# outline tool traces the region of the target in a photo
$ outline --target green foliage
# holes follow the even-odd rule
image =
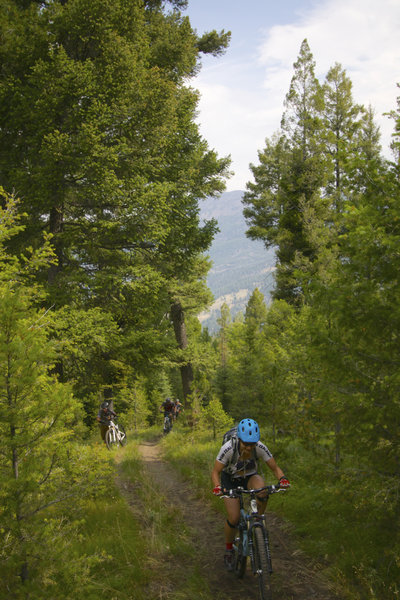
[[[208,431],[212,431],[214,441],[218,435],[224,432],[233,426],[233,419],[227,415],[223,409],[220,401],[216,399],[212,399],[207,406],[203,407],[201,411],[201,415],[200,426],[207,429]]]
[[[151,411],[146,394],[145,383],[143,379],[136,381],[127,381],[125,386],[120,390],[116,399],[115,404],[118,408],[118,415],[125,428],[136,430],[145,426]]]
[[[71,535],[76,529],[76,524],[51,509],[55,506],[93,493],[100,483],[100,473],[106,474],[107,470],[89,449],[83,451],[75,438],[74,425],[80,416],[80,407],[67,385],[60,383],[52,373],[56,356],[54,345],[49,339],[49,325],[45,311],[34,307],[34,303],[44,296],[39,287],[31,283],[31,273],[54,257],[47,242],[43,247],[19,260],[8,261],[2,244],[18,230],[14,216],[15,202],[6,198],[5,208],[0,215],[0,259],[2,268],[0,280],[0,405],[2,416],[0,427],[2,450],[0,457],[0,497],[1,501],[0,524],[3,540],[0,557],[6,587],[14,588],[16,597],[25,597],[32,585],[45,588],[52,577],[49,555],[51,546],[60,542],[58,548],[61,553],[63,535]]]
[[[211,54],[214,56],[218,56],[224,54],[230,42],[231,32],[226,32],[223,30],[219,33],[214,30],[213,31],[205,33],[199,38],[197,42],[197,46],[200,52],[207,54]]]
[[[8,244],[7,251],[18,256],[28,247],[36,248],[42,232],[51,235],[56,261],[42,263],[35,276],[45,285],[50,304],[58,311],[54,317],[54,334],[64,355],[56,367],[66,381],[73,382],[75,394],[82,399],[91,419],[94,398],[106,387],[117,390],[161,364],[168,369],[189,363],[190,357],[182,356],[168,317],[171,305],[179,299],[183,311],[198,313],[211,299],[204,283],[209,264],[202,256],[209,246],[216,229],[215,221],[200,223],[198,205],[200,199],[223,192],[229,159],[220,159],[201,136],[195,122],[198,94],[187,82],[199,68],[199,40],[187,17],[178,12],[186,2],[174,1],[170,13],[165,3],[89,0],[46,3],[22,3],[18,9],[2,11],[0,56],[3,67],[0,88],[1,184],[8,189],[19,189],[23,226]],[[229,34],[213,32],[201,42],[203,52],[220,53],[229,41]]]

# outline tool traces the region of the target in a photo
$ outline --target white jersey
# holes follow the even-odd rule
[[[224,471],[228,472],[233,477],[240,477],[249,476],[257,473],[257,464],[258,460],[268,461],[273,457],[267,447],[261,442],[257,442],[253,450],[249,459],[243,460],[235,449],[234,444],[231,439],[221,447],[216,459],[224,465]]]

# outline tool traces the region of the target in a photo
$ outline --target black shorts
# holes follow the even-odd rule
[[[242,488],[247,489],[247,485],[249,480],[254,474],[244,477],[236,478],[232,477],[228,472],[222,471],[221,476],[221,486],[223,490],[235,489],[239,487],[244,487]]]

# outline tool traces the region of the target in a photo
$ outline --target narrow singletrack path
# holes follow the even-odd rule
[[[206,505],[196,497],[190,486],[170,464],[162,459],[160,446],[155,441],[140,444],[139,449],[147,474],[153,481],[156,488],[160,489],[167,503],[179,510],[186,525],[192,533],[193,543],[197,546],[196,562],[204,576],[214,600],[258,600],[257,582],[248,567],[244,579],[239,579],[224,569],[223,560],[224,547],[223,536],[223,515],[214,510],[211,505]],[[272,513],[267,511],[271,545],[271,551],[274,571],[273,578],[274,600],[345,600],[333,592],[317,570],[293,544],[280,519]],[[125,479],[119,479],[118,483],[123,494],[131,506],[137,505],[137,497],[134,486]],[[173,593],[169,595],[154,595],[154,598],[173,598]]]

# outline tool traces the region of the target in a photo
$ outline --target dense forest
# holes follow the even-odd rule
[[[400,105],[387,115],[394,122],[391,160],[383,154],[372,108],[354,103],[351,82],[340,64],[333,65],[322,83],[316,78],[314,60],[306,39],[301,46],[279,129],[262,150],[243,199],[249,237],[277,250],[273,301],[267,306],[259,290],[253,292],[244,313],[232,321],[227,305],[221,309],[218,335],[202,329],[196,316],[213,301],[205,282],[210,265],[206,253],[218,228],[215,220],[200,222],[199,202],[222,193],[229,173],[229,157],[218,157],[199,133],[195,120],[198,94],[189,83],[201,67],[201,54],[221,55],[229,45],[230,32],[212,31],[200,36],[182,13],[186,0],[53,0],[3,0],[0,12],[0,404],[2,412],[0,466],[2,594],[9,598],[49,597],[67,581],[79,587],[98,557],[69,554],[68,541],[79,529],[79,519],[66,514],[71,504],[80,516],[85,502],[104,491],[111,467],[103,451],[90,442],[99,402],[110,397],[131,428],[149,427],[156,422],[159,404],[166,395],[183,398],[190,427],[205,427],[205,422],[224,425],[226,415],[235,420],[252,413],[285,457],[288,475],[300,482],[314,500],[305,510],[321,511],[326,525],[339,528],[343,547],[357,535],[364,552],[355,558],[345,574],[361,590],[359,598],[393,598],[399,593],[400,450],[399,446],[400,284]],[[352,506],[353,530],[347,528],[340,506],[347,514]]]

